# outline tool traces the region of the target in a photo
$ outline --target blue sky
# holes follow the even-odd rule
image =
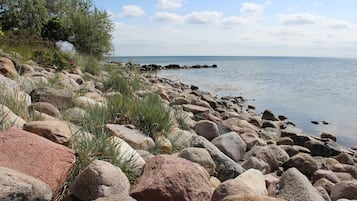
[[[111,19],[115,24],[113,35],[114,56],[146,56],[199,55],[266,56],[316,56],[339,57],[357,57],[357,0],[259,0],[251,1],[229,0],[114,0],[93,0],[95,6],[110,13]]]

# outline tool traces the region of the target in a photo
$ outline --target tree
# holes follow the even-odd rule
[[[40,33],[43,25],[47,22],[49,17],[46,6],[47,3],[46,0],[0,0],[0,22],[2,27],[4,31],[14,29],[29,29],[33,30],[37,33]]]
[[[100,11],[95,7],[94,10],[90,12],[81,12],[73,13],[71,16],[72,27],[71,30],[73,34],[69,41],[73,44],[75,48],[78,52],[94,56],[99,59],[112,50],[111,40],[112,38],[111,33],[113,29],[113,23],[109,19],[108,13],[104,11]]]

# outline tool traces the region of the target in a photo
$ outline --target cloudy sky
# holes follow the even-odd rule
[[[214,55],[245,56],[312,56],[357,57],[357,0],[253,0],[249,1],[231,0],[94,0],[94,4],[99,8],[107,10],[116,26],[113,34],[114,55],[123,56]]]

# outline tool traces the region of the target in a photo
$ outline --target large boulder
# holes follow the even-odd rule
[[[75,106],[80,108],[89,110],[91,109],[98,108],[96,107],[101,108],[106,107],[106,105],[102,102],[100,102],[95,99],[83,96],[79,96],[79,97],[74,98],[72,102],[74,105]]]
[[[210,177],[206,170],[197,164],[181,158],[169,155],[158,155],[148,161],[141,175],[136,182],[131,191],[131,196],[140,201],[155,201],[159,200],[174,201],[178,200],[183,201],[189,201],[193,200],[198,201],[205,201],[209,200],[211,196],[210,183]]]
[[[106,127],[112,134],[113,135],[118,137],[122,139],[128,143],[129,145],[135,149],[149,150],[155,146],[153,139],[149,137],[144,135],[140,130],[134,129],[129,128],[124,125],[112,124],[107,124]]]
[[[318,168],[317,162],[308,154],[304,153],[300,153],[298,154],[293,156],[287,161],[283,164],[284,169],[286,170],[292,167],[294,167],[296,168],[305,175],[309,178],[311,178],[313,174]]]
[[[215,190],[212,196],[212,197],[211,201],[219,201],[226,197],[230,195],[240,195],[249,194],[261,196],[267,196],[268,194],[266,187],[265,181],[265,177],[263,175],[259,170],[254,169],[250,169],[245,172],[234,179],[228,180],[220,184]]]
[[[324,201],[324,199],[319,193],[312,185],[305,175],[304,175],[295,168],[290,168],[282,174],[279,184],[280,186],[280,190],[277,196],[278,198],[287,199],[285,200],[304,201]]]
[[[189,147],[182,150],[181,151],[178,155],[180,157],[197,163],[204,167],[210,175],[214,175],[216,166],[213,160],[206,149],[202,148]]]
[[[195,125],[194,129],[197,134],[204,137],[209,140],[211,140],[220,135],[218,127],[216,123],[208,120],[202,120],[198,122]]]
[[[45,183],[35,178],[21,173],[14,170],[3,167],[0,167],[0,200],[6,201],[15,200],[29,200],[46,201],[50,201],[52,198],[52,192],[49,186]]]
[[[22,128],[26,122],[25,120],[18,116],[10,110],[7,106],[0,104],[0,120],[2,124],[1,126],[0,124],[0,129],[5,129],[9,128],[13,126],[20,128]]]
[[[14,90],[13,91],[19,90],[19,86],[16,82],[16,81],[13,80],[4,76],[0,73],[0,90],[1,94],[5,94],[4,91],[10,90]]]
[[[43,88],[34,89],[30,94],[33,102],[47,102],[52,104],[58,108],[60,109],[63,108],[68,107],[71,102],[73,94],[71,91],[64,89],[56,89],[47,87],[43,87]]]
[[[62,121],[58,120],[47,120],[45,121],[34,121],[26,123],[23,128],[25,130],[39,135],[40,136],[44,137],[56,143],[60,144],[69,145],[71,141],[71,137],[80,129],[76,129],[75,126],[67,122]]]
[[[228,156],[235,161],[239,161],[243,156],[247,148],[246,144],[239,135],[238,133],[234,132],[231,132],[224,134],[215,138],[211,141],[215,146]]]
[[[128,179],[118,166],[117,167],[105,161],[95,160],[77,176],[73,182],[70,187],[71,193],[76,197],[81,200],[93,200],[102,197],[106,197],[117,194],[122,193],[128,195],[130,190],[130,184]]]
[[[262,115],[262,119],[265,120],[278,121],[278,120],[272,112],[273,111],[267,110],[265,110]]]
[[[227,156],[222,152],[213,144],[205,138],[201,136],[194,136],[192,139],[192,146],[194,147],[203,148],[207,150],[215,163],[216,167],[217,177],[222,181],[235,178],[236,177],[245,171],[245,169],[243,168],[233,160]]]
[[[15,77],[17,76],[17,72],[13,62],[9,59],[4,57],[0,57],[0,73],[5,76],[8,77]]]
[[[357,181],[355,180],[353,181],[343,181],[338,183],[332,187],[331,193],[331,197],[332,201],[335,201],[341,198],[344,198],[352,200],[356,200],[357,198]]]
[[[64,183],[71,172],[75,161],[75,156],[72,150],[64,146],[52,142],[44,138],[32,133],[15,128],[12,128],[7,131],[0,133],[0,166],[10,168],[22,173],[35,177],[43,181],[51,187],[52,192],[56,193]]]

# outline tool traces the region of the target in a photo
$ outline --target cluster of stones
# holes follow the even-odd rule
[[[192,69],[209,68],[217,68],[217,66],[216,64],[210,65],[191,65],[193,66],[185,65],[174,64],[164,65],[166,66],[155,64],[145,64],[140,66],[140,71],[150,71],[165,70],[176,69],[174,70],[183,69]]]
[[[133,156],[140,175],[134,184],[130,184],[128,179],[120,168],[101,160],[95,160],[75,178],[74,182],[69,186],[69,194],[62,199],[68,201],[77,201],[94,200],[101,201],[112,200],[129,201],[133,200],[144,201],[248,201],[284,201],[330,201],[343,201],[357,199],[357,156],[356,147],[346,148],[338,146],[335,135],[324,133],[319,137],[306,134],[283,116],[276,117],[270,110],[258,115],[254,110],[254,106],[244,107],[244,99],[240,97],[223,97],[218,99],[215,95],[199,91],[197,87],[191,87],[176,81],[154,78],[146,74],[141,74],[142,81],[151,85],[153,91],[157,92],[165,103],[179,114],[187,116],[186,123],[190,128],[184,131],[177,123],[167,135],[152,139],[131,125],[108,124],[104,127],[113,134],[112,140],[118,143],[118,148],[121,153],[120,160]],[[97,106],[106,106],[106,97],[118,92],[101,91],[103,85],[99,80],[105,80],[109,75],[105,72],[100,72],[98,76],[87,74],[93,80],[85,81],[82,72],[78,69],[56,73],[51,69],[45,69],[33,63],[19,64],[5,57],[0,57],[0,93],[13,96],[38,116],[39,121],[27,122],[9,109],[6,105],[0,105],[0,114],[6,114],[3,121],[10,128],[0,133],[0,200],[51,200],[58,194],[72,170],[75,162],[75,152],[70,148],[74,139],[74,133],[83,132],[75,123],[78,118],[86,113],[85,109]],[[49,87],[49,80],[57,76],[62,89]],[[157,146],[162,154],[152,155],[147,151]],[[147,91],[137,91],[136,95],[140,97]],[[174,147],[180,147],[181,151],[173,153]],[[82,133],[90,138],[91,133]],[[71,122],[63,121],[69,118]],[[43,85],[47,87],[37,87]]]

